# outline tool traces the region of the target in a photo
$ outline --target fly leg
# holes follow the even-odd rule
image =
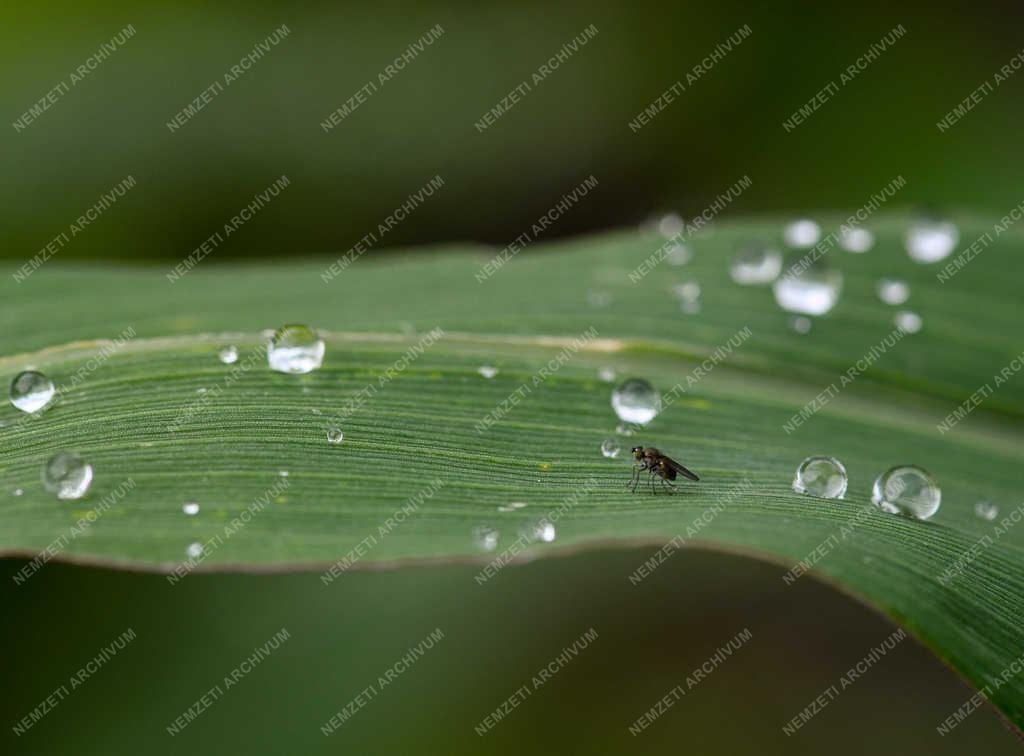
[[[664,478],[662,478],[662,485],[667,489],[670,494],[675,493],[678,489],[678,487],[670,483]]]

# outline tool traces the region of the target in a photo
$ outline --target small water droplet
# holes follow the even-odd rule
[[[196,515],[200,510],[200,505],[196,502],[193,501],[183,502],[182,511],[187,515],[192,516]]]
[[[552,523],[544,521],[539,521],[529,524],[524,527],[521,532],[525,539],[531,542],[536,542],[538,541],[548,543],[553,542],[556,538],[556,531],[555,527]]]
[[[700,298],[701,288],[697,281],[690,280],[673,286],[673,291],[678,298],[685,302],[695,302]]]
[[[477,371],[479,374],[488,379],[495,377],[499,372],[498,368],[492,366],[486,365],[478,367]]]
[[[499,532],[492,527],[486,526],[478,526],[473,529],[473,540],[478,549],[489,552],[496,550],[499,539]]]
[[[899,305],[904,303],[909,298],[910,292],[909,286],[903,281],[898,279],[882,278],[877,285],[877,292],[880,299],[885,303],[891,305]]]
[[[612,297],[610,293],[604,291],[590,290],[587,296],[589,305],[595,308],[603,308],[608,306],[612,301]]]
[[[338,444],[342,443],[344,436],[343,431],[334,425],[327,430],[327,440],[333,444]]]
[[[999,513],[999,509],[998,506],[985,500],[976,502],[974,510],[977,516],[989,521],[995,520]]]
[[[812,327],[812,321],[808,318],[804,316],[794,316],[789,320],[790,327],[796,332],[802,334],[808,333]]]
[[[758,285],[767,284],[775,280],[781,271],[783,259],[780,251],[760,241],[745,244],[736,252],[730,267],[730,275],[735,282],[741,285]]]
[[[661,408],[661,398],[650,383],[643,379],[631,378],[619,385],[612,393],[611,402],[612,406],[620,420],[641,425],[646,425],[657,415]]]
[[[787,245],[796,248],[809,248],[816,244],[821,238],[821,228],[819,224],[812,220],[806,219],[799,219],[787,225],[784,230],[784,239]]]
[[[621,450],[621,447],[618,441],[614,439],[607,439],[601,443],[601,451],[604,457],[609,458],[614,458],[618,456]]]
[[[830,311],[839,299],[843,281],[842,273],[830,267],[823,255],[815,259],[809,256],[796,259],[773,284],[773,291],[777,304],[786,311],[810,315],[822,315]]]
[[[901,330],[909,334],[916,333],[920,331],[923,325],[922,318],[915,312],[904,310],[895,312],[893,323]]]
[[[893,467],[878,477],[874,483],[871,498],[873,503],[884,512],[895,514],[901,514],[923,520],[929,519],[938,511],[941,501],[941,492],[937,482],[925,469],[912,465]]]
[[[305,325],[297,324],[284,325],[275,331],[268,345],[267,353],[269,366],[275,371],[292,374],[308,373],[320,367],[325,353],[325,344],[313,329]]]
[[[909,228],[904,239],[907,252],[911,258],[918,263],[926,264],[939,261],[949,256],[955,248],[959,240],[959,230],[953,223],[933,220],[924,220],[916,223]]]
[[[200,395],[204,394],[207,392],[207,388],[203,387],[201,387],[196,389],[196,393]]]
[[[616,376],[616,371],[612,368],[607,367],[603,367],[598,370],[598,375],[600,379],[605,382],[611,382],[615,380]]]
[[[844,225],[840,227],[838,238],[839,243],[842,248],[850,252],[857,253],[864,253],[870,250],[874,244],[875,240],[874,234],[867,229],[861,227]]]
[[[14,496],[18,496],[19,497],[23,495],[24,491],[23,489],[19,488],[18,488],[13,491]]]
[[[506,505],[501,505],[497,507],[498,511],[503,512],[513,512],[526,507],[528,505],[524,502],[512,502]]]
[[[657,225],[658,231],[664,238],[669,239],[678,235],[684,230],[684,220],[676,213],[667,213],[659,219]]]
[[[234,364],[238,359],[238,350],[234,345],[230,345],[223,348],[218,352],[218,356],[221,362],[225,364]]]
[[[93,468],[78,455],[70,452],[61,452],[51,457],[47,462],[42,471],[42,481],[45,489],[65,500],[78,499],[85,495],[91,484],[93,476]]]
[[[688,264],[693,256],[692,250],[685,244],[677,243],[667,250],[665,259],[668,264],[674,266],[680,266]]]
[[[204,548],[202,544],[198,542],[192,542],[186,549],[186,554],[188,558],[195,559],[202,555],[204,551]]]
[[[20,410],[29,413],[35,412],[45,407],[53,398],[55,394],[55,387],[52,381],[40,372],[30,370],[19,373],[12,381],[9,396],[12,405]]]
[[[314,408],[311,410],[313,415],[321,415],[322,411],[320,409]]]
[[[621,423],[616,426],[615,432],[620,435],[627,436],[631,436],[635,435],[636,431],[631,425],[625,423]]]
[[[285,470],[281,470],[280,472],[279,470],[279,476],[282,477],[287,477],[290,475],[289,471]]]
[[[813,456],[805,459],[798,467],[792,483],[793,490],[800,493],[827,499],[844,499],[848,484],[848,476],[845,468],[838,459],[828,456]]]

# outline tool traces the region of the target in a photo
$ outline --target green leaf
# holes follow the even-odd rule
[[[738,287],[728,279],[729,258],[739,242],[777,236],[777,224],[735,221],[690,242],[696,258],[684,267],[662,263],[636,284],[628,276],[662,241],[648,234],[621,233],[523,251],[482,283],[474,275],[498,251],[476,247],[387,254],[357,261],[328,283],[320,277],[331,260],[223,267],[208,259],[172,284],[165,268],[63,267],[51,261],[19,285],[5,269],[1,375],[7,380],[32,365],[66,389],[38,418],[3,408],[0,459],[5,515],[0,552],[33,557],[49,547],[56,558],[184,573],[188,544],[206,544],[198,569],[315,569],[382,566],[402,560],[492,559],[523,543],[518,532],[547,515],[558,533],[554,544],[533,543],[523,550],[534,556],[611,542],[690,545],[750,553],[790,568],[798,562],[900,621],[1019,725],[1024,721],[1024,676],[1016,675],[1024,610],[1024,533],[1020,495],[1024,383],[1015,371],[997,384],[996,375],[1022,360],[1015,315],[1024,241],[1008,231],[945,284],[900,251],[904,217],[877,223],[878,245],[867,254],[828,253],[846,277],[841,301],[805,335],[794,333],[767,288]],[[868,503],[876,475],[901,462],[930,469],[942,485],[943,507],[928,523],[883,514]],[[606,438],[659,447],[702,476],[673,496],[628,492],[629,453],[608,460],[599,450]],[[304,321],[320,329],[328,348],[323,368],[302,377],[275,373],[266,367],[263,329]],[[674,401],[636,437],[616,436],[610,385],[597,375],[600,368],[645,378]],[[850,472],[846,500],[830,501],[796,495],[790,485],[797,464],[809,454],[834,454]],[[39,475],[46,458],[60,450],[76,450],[95,467],[95,480],[85,499],[64,502],[43,490]],[[881,276],[905,278],[925,326],[865,364],[864,356],[893,332],[893,311],[874,294]],[[992,389],[970,416],[943,434],[936,425],[986,384]],[[683,314],[671,287],[692,278],[702,286],[700,314]],[[834,384],[825,405],[788,433],[794,415]],[[473,536],[479,526],[499,531],[497,551],[483,555]],[[964,243],[993,228],[987,220],[962,220]],[[995,522],[974,515],[979,498],[1002,509]],[[241,359],[225,366],[216,352],[236,344]],[[508,412],[481,433],[479,421],[503,405]],[[343,444],[327,443],[326,429],[336,423],[344,432]],[[184,501],[199,502],[199,515],[182,514]],[[489,380],[477,371],[485,364],[500,370]],[[127,333],[136,335],[120,346],[106,341]],[[425,347],[433,328],[445,334]]]

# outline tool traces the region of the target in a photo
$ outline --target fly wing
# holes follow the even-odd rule
[[[667,466],[689,479],[693,481],[699,481],[699,477],[694,473],[679,463],[667,457],[663,457]]]

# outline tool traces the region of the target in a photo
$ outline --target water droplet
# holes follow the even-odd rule
[[[183,502],[182,511],[187,515],[192,516],[196,515],[200,510],[200,505],[196,502],[193,501]]]
[[[327,430],[327,438],[330,443],[334,444],[338,444],[342,443],[344,436],[343,431],[334,425]]]
[[[85,495],[91,484],[93,476],[93,468],[78,455],[70,452],[61,452],[51,457],[43,468],[42,481],[45,489],[55,494],[61,499],[78,499]]]
[[[320,367],[325,353],[325,345],[314,330],[305,325],[291,324],[279,328],[273,335],[268,346],[267,354],[269,366],[275,371],[292,374],[308,373]]]
[[[186,554],[188,558],[195,559],[202,555],[204,551],[204,548],[202,544],[198,542],[192,542],[186,549]]]
[[[619,385],[612,393],[611,402],[612,406],[620,420],[641,425],[646,425],[657,415],[661,408],[661,398],[650,383],[643,379],[631,378]]]
[[[936,262],[946,258],[955,248],[959,240],[959,231],[953,223],[933,220],[918,221],[907,230],[905,237],[905,244],[908,254],[914,261],[924,264]]]
[[[695,302],[699,299],[701,292],[701,287],[697,281],[690,280],[680,284],[673,285],[673,291],[678,298],[685,302]]]
[[[498,374],[499,370],[495,367],[487,365],[485,365],[478,368],[477,372],[484,377],[490,379],[494,377]]]
[[[902,310],[895,313],[893,321],[896,326],[901,330],[909,334],[916,333],[920,331],[923,325],[922,318],[917,314],[911,311]]]
[[[318,408],[314,408],[311,410],[313,415],[321,415],[322,411]]]
[[[668,264],[674,266],[680,266],[688,264],[693,256],[692,250],[685,244],[677,243],[667,250],[665,259]]]
[[[207,392],[207,388],[203,387],[201,387],[196,389],[196,393],[200,395],[204,394]]]
[[[909,287],[904,281],[896,279],[885,278],[880,280],[877,286],[877,292],[880,299],[885,303],[891,305],[899,305],[904,303],[909,297],[910,291]]]
[[[499,532],[494,528],[487,526],[478,526],[473,529],[473,540],[476,546],[484,551],[490,552],[495,550],[498,544],[499,538]]]
[[[758,285],[770,283],[776,279],[781,271],[783,261],[781,252],[761,242],[752,242],[741,247],[735,255],[730,268],[730,275],[735,282],[741,285]]]
[[[524,502],[512,502],[507,505],[501,505],[497,508],[499,512],[513,512],[526,507],[528,505]]]
[[[624,423],[620,423],[616,428],[615,431],[617,434],[625,436],[631,436],[635,435],[635,429],[630,425]]]
[[[556,538],[556,531],[555,527],[552,523],[544,521],[538,521],[529,524],[521,530],[521,534],[530,542],[536,542],[538,541],[548,543],[553,542]]]
[[[51,401],[55,393],[55,387],[52,381],[41,373],[29,370],[18,374],[12,381],[10,388],[10,400],[13,406],[25,412],[31,413],[42,409]]]
[[[830,268],[823,255],[813,260],[809,255],[795,260],[773,284],[773,292],[777,303],[786,311],[810,315],[822,315],[830,311],[839,299],[843,281],[843,277],[840,271]]]
[[[667,239],[674,237],[681,233],[684,229],[684,220],[676,213],[667,213],[658,220],[657,227],[660,234]]]
[[[987,501],[978,501],[975,505],[975,512],[977,516],[989,521],[995,520],[999,513],[999,509],[997,505]]]
[[[857,253],[864,253],[870,250],[874,244],[875,240],[874,234],[867,229],[860,227],[844,225],[840,227],[838,238],[839,243],[842,248],[850,252]]]
[[[614,439],[607,439],[601,443],[601,450],[604,457],[609,458],[614,458],[618,456],[621,450],[621,447],[618,441]]]
[[[914,465],[893,467],[878,477],[874,483],[871,498],[873,503],[884,512],[909,516],[924,520],[929,519],[938,511],[941,500],[941,492],[937,482],[928,472]]]
[[[815,221],[807,219],[800,219],[787,225],[784,230],[784,238],[787,245],[797,248],[809,248],[816,244],[821,238],[821,227]]]
[[[22,496],[24,492],[24,490],[20,488],[18,488],[14,490],[13,494],[18,497]]]
[[[612,301],[612,297],[610,293],[604,291],[590,290],[587,296],[589,305],[595,308],[603,308],[608,306]]]
[[[812,322],[809,318],[802,316],[794,316],[789,320],[790,327],[796,332],[802,334],[808,333],[812,327]]]
[[[791,486],[795,492],[827,499],[843,499],[847,490],[848,480],[846,469],[838,459],[828,456],[813,456],[805,459],[798,467]]]
[[[280,472],[279,470],[279,476],[282,477],[287,477],[290,475],[289,471],[285,470],[281,470]]]
[[[616,376],[616,371],[612,368],[607,367],[603,367],[598,370],[598,375],[600,379],[605,382],[611,382],[615,380]]]
[[[225,364],[234,364],[238,359],[238,350],[233,344],[225,347],[218,352],[218,356],[221,362]]]

